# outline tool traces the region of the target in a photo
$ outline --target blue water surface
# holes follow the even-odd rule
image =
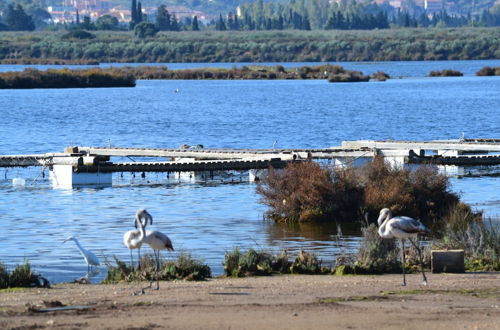
[[[336,84],[320,81],[141,81],[133,88],[0,90],[0,154],[24,154],[60,152],[69,145],[173,148],[185,143],[213,148],[288,148],[318,148],[340,145],[341,141],[364,139],[427,140],[466,137],[500,138],[500,77],[476,77],[472,74],[487,63],[481,61],[440,62],[342,63],[347,68],[359,66],[387,72],[409,77],[379,82]],[[0,170],[0,202],[2,214],[3,235],[0,245],[0,261],[11,267],[27,258],[36,270],[55,282],[68,281],[85,275],[87,267],[73,242],[61,243],[70,234],[77,236],[84,247],[93,251],[103,261],[115,256],[127,261],[130,253],[122,244],[122,233],[133,228],[133,216],[138,208],[145,207],[155,216],[154,228],[169,235],[176,249],[174,254],[162,254],[172,259],[181,251],[187,252],[209,264],[216,275],[221,274],[224,253],[235,247],[265,249],[275,252],[285,249],[295,255],[301,248],[315,252],[327,263],[333,262],[340,251],[355,251],[359,240],[357,231],[342,227],[343,237],[337,237],[337,226],[282,226],[263,220],[264,208],[252,183],[177,183],[160,174],[147,174],[146,178],[114,175],[114,187],[99,189],[53,189],[47,177],[40,176],[40,168]],[[452,189],[462,195],[463,199],[490,216],[500,216],[499,177],[452,177]],[[447,68],[461,69],[467,73],[466,77],[446,78],[425,78],[428,71]],[[14,177],[26,178],[26,187],[15,187],[11,183]],[[101,266],[101,272],[93,277],[94,281],[102,280],[106,268]],[[12,66],[0,66],[0,71],[12,70]],[[488,65],[500,65],[493,60]]]

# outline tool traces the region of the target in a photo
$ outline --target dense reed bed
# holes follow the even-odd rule
[[[85,70],[51,69],[44,71],[29,68],[19,72],[8,72],[0,73],[0,89],[19,89],[42,88],[86,88],[109,87],[135,87],[135,79],[132,75],[102,70],[94,68]]]

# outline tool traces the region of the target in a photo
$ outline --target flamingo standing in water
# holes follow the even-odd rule
[[[142,245],[142,241],[139,237],[141,233],[139,229],[130,230],[125,233],[123,237],[123,242],[126,247],[130,250],[131,264],[132,268],[134,267],[132,249],[138,249],[138,268],[140,265],[140,249]],[[144,220],[144,228],[147,226],[148,222],[153,223],[153,218],[149,212],[145,209],[139,209],[136,213],[135,219],[140,221]],[[136,227],[137,229],[137,224]]]
[[[405,264],[404,241],[407,237],[418,253],[420,261],[421,270],[423,278],[423,284],[426,285],[427,281],[423,267],[422,254],[420,249],[412,239],[417,237],[419,233],[430,233],[429,229],[426,227],[419,221],[410,217],[404,216],[393,217],[390,209],[385,208],[380,211],[379,216],[377,221],[379,226],[378,232],[381,238],[396,238],[401,239],[402,245],[402,252],[403,286],[406,286],[405,271]]]

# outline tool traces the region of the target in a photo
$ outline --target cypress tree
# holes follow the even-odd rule
[[[192,23],[192,30],[195,31],[199,31],[199,26],[197,16],[194,16]]]
[[[174,13],[172,16],[171,14],[170,26],[172,31],[180,31],[180,27],[176,17]]]
[[[160,5],[157,10],[156,23],[158,30],[162,31],[166,31],[171,30],[171,16],[167,10],[165,5]]]
[[[226,26],[221,14],[220,13],[219,19],[216,24],[216,30],[220,31],[224,31],[226,30]]]
[[[237,15],[234,15],[234,30],[239,30],[240,28],[238,17]]]
[[[129,28],[131,29],[135,29],[134,28],[137,23],[137,7],[136,0],[132,0],[131,9],[131,19],[129,24]]]
[[[137,21],[135,22],[139,23],[143,21],[142,6],[140,1],[139,0],[137,7]]]

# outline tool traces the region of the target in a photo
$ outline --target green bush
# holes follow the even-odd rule
[[[165,262],[162,266],[162,274],[160,278],[164,280],[173,280],[178,279],[189,280],[193,280],[197,281],[204,280],[211,277],[211,270],[209,266],[201,263],[199,260],[193,259],[191,255],[186,253],[180,253],[176,261]]]
[[[71,31],[61,36],[63,37],[60,38],[65,39],[73,39],[71,38],[78,39],[92,39],[96,38],[96,35],[93,34],[83,30],[71,30]]]
[[[293,274],[326,274],[332,272],[329,268],[321,266],[321,260],[319,260],[315,254],[306,252],[301,250],[298,257],[294,261],[290,267],[290,272]]]
[[[141,22],[135,26],[134,31],[135,36],[139,38],[154,37],[158,31],[157,27],[153,24],[148,22]]]
[[[378,233],[378,227],[374,224],[372,224],[367,227],[362,228],[363,237],[357,258],[353,266],[353,273],[360,274],[371,274],[394,273],[401,272],[402,268],[399,259],[400,251],[394,239],[382,239]]]
[[[3,263],[0,263],[0,289],[3,289],[9,287],[9,274]]]
[[[446,225],[441,234],[442,238],[434,244],[436,248],[453,249],[463,249],[465,254],[465,261],[466,269],[475,271],[480,270],[485,271],[500,270],[500,228],[496,222],[490,221],[487,223],[482,219],[482,215],[473,213],[469,208],[461,204],[458,204],[450,209],[444,220]]]
[[[5,288],[12,287],[50,287],[49,281],[39,274],[32,271],[29,262],[25,261],[24,265],[18,265],[9,273],[6,269],[4,265],[0,263],[0,289]]]
[[[133,265],[128,265],[124,262],[120,260],[115,256],[113,256],[116,265],[112,265],[106,258],[105,263],[107,269],[107,273],[105,278],[102,282],[106,284],[121,282],[128,282],[138,278],[138,274],[136,274],[132,266]]]
[[[321,262],[315,254],[301,251],[298,257],[292,262],[290,262],[288,253],[284,251],[277,255],[273,255],[267,252],[258,252],[253,249],[249,249],[245,253],[241,253],[238,247],[231,252],[225,252],[224,271],[226,276],[233,277],[264,276],[268,276],[274,274],[324,274],[332,272],[329,268],[321,266]]]
[[[224,271],[227,276],[235,277],[258,276],[271,275],[273,268],[273,256],[265,252],[257,252],[253,249],[250,249],[246,252],[242,254],[237,246],[231,253],[225,252]]]
[[[184,253],[180,253],[175,261],[167,261],[161,260],[158,275],[159,280],[167,281],[176,280],[202,280],[211,277],[211,270],[208,266],[193,258],[190,254]],[[147,280],[151,281],[156,279],[156,262],[152,255],[148,254],[140,258],[138,269],[134,269],[114,256],[115,266],[107,261],[105,263],[107,267],[108,271],[103,283],[129,282],[135,280]]]

